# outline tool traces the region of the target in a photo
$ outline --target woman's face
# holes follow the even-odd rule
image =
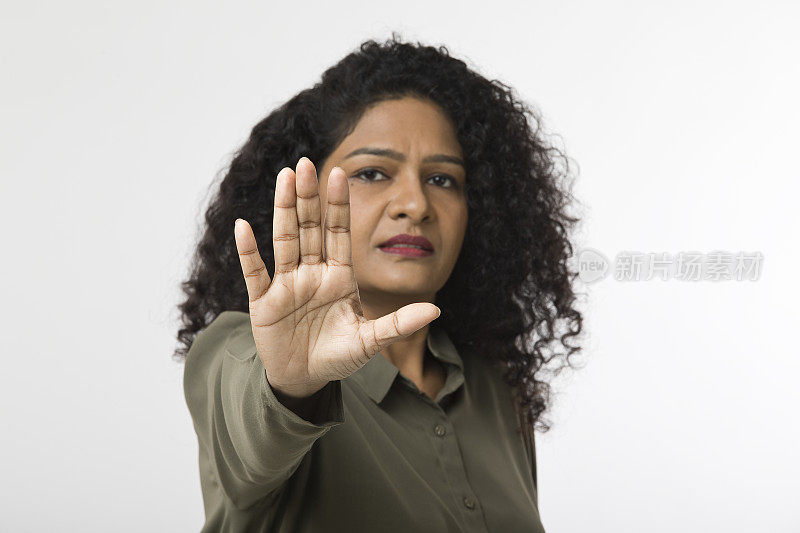
[[[376,299],[422,301],[433,301],[436,292],[445,284],[456,263],[466,231],[468,210],[465,193],[466,176],[461,148],[452,123],[441,108],[432,103],[410,97],[377,103],[365,112],[353,130],[318,169],[323,217],[327,204],[326,196],[328,176],[334,165],[342,168],[348,177],[350,197],[351,239],[355,275],[362,301],[378,304]],[[382,243],[400,234],[425,237],[433,248],[429,253],[410,248],[381,248]]]

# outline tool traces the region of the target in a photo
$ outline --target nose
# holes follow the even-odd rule
[[[412,219],[415,224],[423,223],[431,216],[430,202],[421,179],[420,174],[414,171],[406,171],[397,175],[388,191],[390,198],[388,213],[393,219],[406,216]]]

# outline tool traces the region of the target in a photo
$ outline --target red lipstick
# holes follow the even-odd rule
[[[380,244],[379,248],[386,253],[390,253],[412,257],[425,257],[433,254],[433,246],[427,238],[420,236],[415,236],[407,234],[399,234]]]

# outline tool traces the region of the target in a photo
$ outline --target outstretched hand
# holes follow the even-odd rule
[[[352,262],[349,186],[345,172],[339,167],[331,169],[327,186],[327,204],[323,234],[318,180],[315,167],[308,158],[302,157],[294,172],[288,166],[278,173],[274,203],[273,240],[275,271],[271,280],[260,254],[252,229],[247,221],[238,218],[235,224],[235,239],[249,298],[249,311],[254,340],[270,385],[289,398],[305,398],[323,388],[329,381],[343,379],[357,371],[383,348],[423,327],[438,317],[441,311],[429,302],[412,303],[374,320],[364,318]]]

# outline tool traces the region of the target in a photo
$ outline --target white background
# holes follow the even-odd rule
[[[198,531],[203,522],[196,439],[182,393],[182,365],[173,361],[179,294],[210,183],[259,120],[368,37],[384,39],[395,29],[408,39],[443,45],[489,78],[500,78],[544,113],[547,130],[561,135],[565,149],[579,164],[576,192],[586,206],[580,241],[612,258],[617,252],[760,251],[764,257],[759,281],[617,281],[611,277],[588,286],[584,367],[560,382],[549,434],[537,436],[541,515],[548,532],[800,532],[800,448],[797,333],[798,234],[799,6],[797,2],[704,2],[455,3],[417,2],[365,4],[350,2],[263,3],[63,2],[6,2],[0,26],[3,81],[0,85],[0,211],[3,247],[0,496],[0,531]]]

